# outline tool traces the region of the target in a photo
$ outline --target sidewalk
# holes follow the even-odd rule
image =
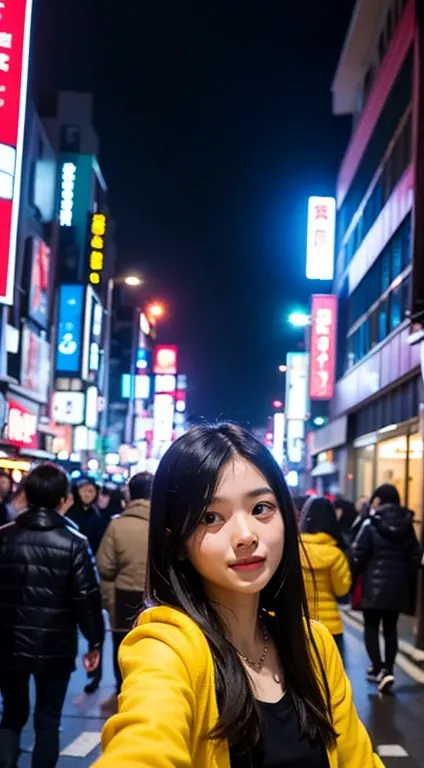
[[[415,637],[414,630],[415,618],[403,615],[401,615],[399,619],[398,631],[399,639],[399,651],[411,661],[422,669],[424,669],[424,650],[420,650],[415,647]],[[361,611],[352,611],[349,607],[342,612],[356,623],[358,627],[363,627],[363,616]]]

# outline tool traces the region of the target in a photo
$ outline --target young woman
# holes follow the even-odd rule
[[[324,626],[309,621],[301,567],[294,511],[284,479],[269,451],[247,432],[233,425],[196,427],[173,444],[161,462],[155,478],[152,496],[147,591],[149,607],[139,618],[138,625],[121,644],[120,661],[124,680],[118,713],[106,724],[103,735],[103,755],[96,764],[98,768],[148,768],[216,768],[288,766],[368,768],[382,764],[372,751],[370,740],[355,711],[349,682],[333,639]]]
[[[323,497],[315,497],[308,500],[303,509],[300,525],[301,537],[301,559],[305,580],[305,586],[310,616],[324,624],[333,636],[341,654],[343,657],[343,628],[337,598],[341,598],[349,593],[352,582],[349,564],[344,552],[345,544],[339,529],[334,506],[329,500]]]

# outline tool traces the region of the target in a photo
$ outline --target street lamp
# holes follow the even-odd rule
[[[273,408],[277,410],[283,408],[283,402],[279,400],[274,400],[273,403]]]
[[[278,366],[278,371],[281,373],[286,373],[287,371],[287,365],[283,365],[283,364]]]
[[[123,282],[127,285],[132,287],[136,287],[141,285],[143,281],[142,280],[142,279],[137,276],[134,275],[130,275],[124,278],[123,277]],[[115,281],[113,282],[116,282],[116,278]]]
[[[309,315],[307,313],[300,311],[293,311],[289,316],[288,320],[291,325],[296,328],[305,328],[309,325],[310,319]]]
[[[165,314],[165,310],[164,305],[158,302],[156,302],[147,307],[147,314],[150,319],[154,321],[159,320],[163,318]]]
[[[110,355],[112,324],[112,317],[114,288],[116,284],[124,284],[130,287],[139,287],[144,282],[141,278],[135,275],[128,275],[121,277],[113,277],[109,278],[107,288],[106,317],[105,339],[104,350],[104,388],[103,407],[101,425],[101,435],[102,441],[105,439],[108,421],[109,397],[110,359]]]

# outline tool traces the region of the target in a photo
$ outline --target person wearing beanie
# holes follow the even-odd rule
[[[394,684],[394,666],[398,648],[397,626],[400,613],[414,615],[415,608],[417,576],[421,558],[420,547],[414,531],[412,512],[401,505],[399,493],[394,485],[384,484],[375,489],[370,500],[369,515],[364,521],[352,546],[351,561],[354,581],[362,577],[362,589],[361,606],[364,617],[364,641],[371,663],[367,675],[367,679],[378,684],[380,692],[389,692]],[[383,627],[385,650],[385,659],[381,659],[379,641],[379,631],[381,623]]]

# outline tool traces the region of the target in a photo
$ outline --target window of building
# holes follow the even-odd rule
[[[392,291],[389,298],[390,306],[390,331],[394,330],[401,323],[403,318],[402,311],[402,285],[401,285],[393,291]]]
[[[407,502],[408,506],[414,513],[414,522],[416,533],[421,542],[421,534],[423,515],[423,442],[420,435],[417,433],[409,436],[409,452],[408,456],[409,460],[408,468],[407,491]]]
[[[401,301],[402,303],[402,316],[404,319],[411,308],[411,275],[410,273],[403,282],[401,286],[402,292],[402,297]]]
[[[397,489],[401,499],[401,503],[406,504],[406,489],[405,485],[407,462],[408,440],[406,436],[401,436],[380,443],[377,447],[376,476],[376,486],[386,483],[394,485]]]
[[[383,159],[401,121],[412,101],[413,52],[411,48],[393,86],[358,168],[345,199],[338,213],[337,241],[336,245],[337,251],[341,247],[345,234],[356,212],[360,206]],[[386,186],[386,194],[390,194],[389,187]],[[363,237],[368,233],[364,232]]]
[[[363,496],[369,498],[370,498],[374,489],[374,469],[375,447],[376,446],[372,445],[356,450],[356,500]]]
[[[388,156],[382,166],[381,174],[367,202],[359,219],[346,244],[346,251],[347,255],[345,267],[349,264],[376,220],[393,191],[412,161],[412,121],[410,111],[407,121],[397,138]]]
[[[389,246],[382,252],[381,257],[381,266],[380,277],[381,281],[380,286],[380,293],[382,293],[388,289],[391,281],[391,254],[390,243]]]
[[[380,303],[378,311],[378,341],[380,342],[384,340],[388,334],[388,300],[386,299]]]
[[[392,241],[391,252],[391,276],[394,280],[402,271],[402,242],[403,230],[394,237]]]

